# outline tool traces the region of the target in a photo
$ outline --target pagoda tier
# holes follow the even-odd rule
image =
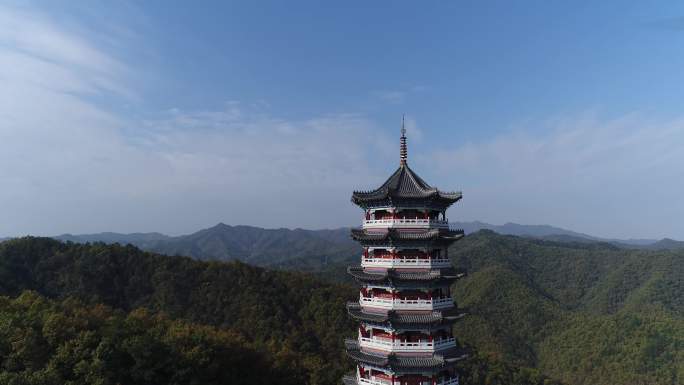
[[[442,310],[415,312],[401,312],[392,310],[384,312],[373,312],[363,308],[358,302],[349,302],[347,305],[347,311],[352,318],[371,324],[380,324],[389,326],[397,329],[414,327],[417,329],[421,329],[432,326],[449,325],[462,318],[466,315],[465,310],[454,307]]]
[[[348,356],[356,362],[356,372],[345,377],[343,382],[348,385],[459,385],[458,374],[454,365],[468,356],[454,336],[452,329],[456,321],[464,316],[463,310],[457,308],[451,295],[451,285],[467,273],[453,267],[448,256],[448,246],[465,236],[463,230],[450,230],[446,214],[447,207],[461,199],[461,192],[446,193],[430,186],[407,166],[406,140],[402,129],[400,167],[378,188],[371,191],[353,193],[351,201],[365,210],[361,229],[352,229],[351,236],[364,247],[360,266],[350,266],[347,271],[361,285],[358,302],[346,304],[349,315],[360,322],[357,338],[345,341]]]
[[[357,384],[364,385],[387,385],[391,384],[412,385],[420,385],[424,384],[435,385],[459,385],[459,379],[455,370],[448,368],[435,373],[428,372],[424,373],[405,374],[400,376],[395,375],[389,371],[374,367],[361,364],[357,366],[357,370],[346,375],[343,380],[345,385],[353,385]]]
[[[361,266],[367,268],[382,268],[411,269],[415,268],[434,269],[451,268],[452,264],[447,255],[447,248],[425,248],[421,249],[415,248],[412,249],[391,247],[390,248],[378,247],[366,247],[363,252]]]
[[[373,366],[407,374],[412,373],[421,373],[428,369],[437,370],[451,367],[460,361],[468,357],[468,353],[464,348],[456,347],[436,353],[427,355],[391,354],[383,354],[380,352],[372,352],[363,350],[357,340],[353,339],[346,339],[345,344],[348,356],[358,362],[367,364]]]
[[[465,271],[457,271],[453,267],[441,269],[424,270],[406,269],[402,270],[394,269],[373,270],[359,266],[350,266],[347,270],[349,274],[362,283],[367,283],[391,285],[398,287],[404,287],[408,288],[415,287],[431,287],[442,286],[449,284],[466,275]]]
[[[445,247],[464,236],[464,230],[454,230],[430,228],[423,230],[401,230],[390,228],[391,229],[379,230],[351,229],[351,237],[365,247],[372,246],[399,247],[409,248],[418,246],[429,247]]]

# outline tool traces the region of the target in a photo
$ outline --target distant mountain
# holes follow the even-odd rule
[[[453,226],[464,229],[466,234],[474,233],[480,230],[490,230],[503,235],[511,235],[569,242],[606,242],[625,247],[651,248],[657,249],[684,248],[684,242],[675,241],[668,239],[664,239],[660,241],[653,239],[625,239],[603,238],[548,225],[525,225],[509,222],[502,225],[494,225],[478,221],[470,222],[451,222]]]
[[[267,229],[250,226],[232,226],[221,223],[217,225],[191,234],[179,236],[170,236],[155,232],[122,234],[110,232],[78,235],[64,234],[52,237],[59,240],[86,243],[100,242],[109,243],[132,244],[142,249],[170,255],[184,255],[204,260],[239,260],[258,265],[276,268],[312,271],[329,270],[324,267],[331,264],[342,266],[356,259],[361,248],[350,239],[349,228],[325,230],[281,229]],[[583,243],[600,242],[609,243],[618,247],[659,250],[684,248],[684,242],[668,239],[659,240],[647,239],[607,239],[548,225],[524,225],[510,222],[502,225],[495,225],[478,221],[470,222],[451,222],[451,227],[462,228],[468,235],[481,230],[490,230],[499,234],[541,239],[553,241]]]
[[[52,238],[79,243],[88,243],[101,242],[109,244],[132,244],[144,250],[170,255],[181,255],[203,260],[219,260],[224,261],[239,260],[257,265],[281,268],[293,266],[303,270],[320,270],[331,261],[347,261],[358,255],[361,247],[350,239],[349,227],[329,230],[279,229],[267,229],[250,226],[232,226],[220,223],[218,225],[187,235],[173,237],[158,233],[138,233],[124,234],[112,232],[80,235],[64,234]]]
[[[359,246],[351,240],[348,227],[334,230],[274,229],[266,229],[249,226],[231,226],[221,223],[213,227],[188,235],[161,240],[146,246],[148,250],[170,255],[183,255],[205,260],[238,260],[260,265],[277,265],[286,263],[291,260],[302,259],[318,261],[324,265],[328,259],[344,259],[358,254],[360,250]]]
[[[452,226],[464,229],[466,234],[473,233],[483,229],[493,231],[499,234],[534,237],[541,237],[553,235],[565,235],[580,238],[595,240],[599,239],[589,235],[548,225],[525,225],[509,222],[502,225],[494,225],[478,221],[470,222],[450,222]]]
[[[645,245],[645,248],[655,250],[667,250],[684,249],[684,242],[671,239],[666,238],[651,244]]]
[[[102,232],[104,233],[86,234],[77,235],[67,234],[63,234],[52,238],[64,241],[69,241],[79,243],[98,242],[128,244],[143,245],[147,243],[153,243],[158,241],[170,239],[171,237],[157,232],[147,233],[131,233],[125,234],[110,232]]]

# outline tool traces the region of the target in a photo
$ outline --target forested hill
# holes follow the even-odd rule
[[[335,385],[350,365],[344,354],[342,339],[354,333],[353,324],[347,316],[344,303],[357,295],[354,287],[327,283],[306,274],[266,270],[241,263],[205,262],[183,257],[169,257],[141,251],[133,246],[63,243],[47,238],[21,238],[0,243],[0,294],[9,297],[0,297],[0,384],[33,385],[82,384],[296,384]],[[490,360],[476,354],[463,367],[465,379],[471,384],[537,385],[554,383],[534,369],[519,368],[498,360]]]
[[[133,246],[61,243],[47,238],[25,238],[0,243],[0,295],[16,296],[30,289],[51,300],[29,295],[9,302],[0,322],[0,381],[24,374],[36,380],[16,384],[53,384],[36,379],[69,361],[71,373],[84,371],[94,378],[117,378],[109,383],[143,383],[98,367],[98,346],[113,339],[123,341],[143,339],[172,357],[185,357],[175,372],[199,370],[207,365],[222,365],[235,377],[247,366],[223,361],[232,351],[219,350],[223,341],[235,341],[238,350],[253,357],[261,373],[276,373],[283,383],[335,384],[349,364],[343,354],[342,337],[353,334],[353,324],[345,314],[344,301],[356,296],[354,286],[328,283],[308,274],[266,270],[241,263],[204,262],[182,257],[169,257],[141,251]],[[455,333],[480,353],[463,366],[469,384],[532,384],[551,383],[541,373],[570,385],[679,384],[684,376],[684,251],[627,250],[607,243],[563,242],[498,235],[488,230],[466,236],[449,250],[455,265],[468,269],[469,276],[455,284],[454,296],[471,314],[455,326]],[[121,344],[109,347],[127,363],[134,362],[144,371],[139,376],[161,376],[161,383],[188,383],[169,380],[175,373],[166,373],[147,358],[158,353],[135,350],[143,345]],[[99,303],[116,310],[101,310],[91,321],[59,330],[59,339],[46,335],[48,318],[77,320],[72,314],[91,314]],[[323,267],[322,276],[338,281],[346,277],[341,261]],[[173,330],[185,329],[196,345],[182,343]],[[150,335],[135,327],[140,317],[157,331]],[[16,364],[32,354],[43,354],[30,367]],[[216,355],[192,356],[192,350],[224,352]],[[99,372],[73,367],[82,359]],[[122,338],[111,334],[113,328],[125,328]],[[148,309],[149,314],[135,312],[136,308]],[[94,337],[82,342],[84,332]],[[21,339],[27,346],[10,343]],[[83,303],[67,300],[74,297]]]
[[[467,237],[453,246],[449,253],[456,265],[469,270],[469,277],[455,284],[455,297],[472,312],[454,331],[463,339],[491,356],[520,365],[537,367],[546,374],[570,384],[585,385],[648,384],[678,384],[684,381],[684,251],[658,251],[626,250],[607,243],[559,242],[499,235],[488,230]]]

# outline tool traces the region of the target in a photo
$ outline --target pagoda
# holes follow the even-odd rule
[[[349,266],[348,271],[361,285],[359,300],[347,304],[348,315],[360,322],[357,338],[345,341],[348,356],[356,362],[356,370],[343,378],[345,385],[459,385],[459,378],[454,364],[468,356],[452,335],[452,325],[465,314],[457,308],[451,296],[450,285],[466,273],[454,269],[448,256],[448,246],[463,237],[463,230],[450,229],[446,214],[447,208],[462,198],[461,192],[444,192],[430,186],[408,166],[405,128],[402,120],[399,168],[377,189],[370,191],[355,191],[350,200],[365,211],[361,229],[352,229],[351,236],[363,246],[363,253],[360,266]]]

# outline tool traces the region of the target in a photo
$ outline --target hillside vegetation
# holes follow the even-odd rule
[[[101,305],[87,306],[79,301],[69,300],[58,302],[48,300],[34,292],[25,292],[16,299],[0,298],[0,384],[16,385],[27,384],[54,385],[109,384],[242,384],[247,385],[269,383],[275,378],[279,378],[281,384],[301,384],[296,374],[284,367],[276,368],[267,353],[258,350],[237,332],[192,324],[143,310],[126,313]]]
[[[553,384],[552,377],[570,385],[679,384],[684,380],[684,296],[684,252],[629,250],[608,243],[590,242],[566,242],[505,236],[482,230],[456,243],[449,252],[456,266],[469,269],[469,276],[454,285],[454,296],[460,305],[469,309],[470,315],[455,325],[456,336],[475,349],[475,355],[462,366],[465,384]],[[0,328],[18,325],[32,325],[35,344],[42,347],[46,320],[52,313],[65,315],[99,310],[125,331],[129,317],[145,316],[156,325],[157,334],[144,337],[164,346],[168,355],[180,358],[187,347],[169,336],[178,321],[191,332],[203,336],[193,350],[217,349],[217,365],[224,365],[230,373],[241,373],[218,347],[227,340],[256,360],[254,365],[266,374],[258,382],[269,383],[266,379],[276,375],[278,383],[335,384],[350,365],[343,352],[342,339],[355,331],[345,312],[344,302],[355,297],[355,287],[344,272],[344,265],[357,256],[331,257],[327,264],[313,264],[304,257],[289,259],[285,268],[319,270],[319,276],[285,271],[270,271],[240,263],[205,262],[182,257],[169,257],[142,251],[132,246],[63,243],[43,238],[26,238],[0,243],[0,291],[12,322],[0,321]],[[17,366],[7,359],[17,354],[43,354],[40,348],[25,348],[13,343],[19,336],[0,333],[1,378],[16,384],[52,384],[37,379],[52,368],[55,355],[65,354],[74,362],[80,362],[67,347],[72,339],[58,340],[31,366]],[[213,362],[189,360],[175,370],[185,373]],[[36,318],[23,307],[28,297],[47,315]],[[64,368],[62,380],[78,383],[76,365]],[[113,379],[81,383],[117,383],[119,377],[93,373],[95,379]],[[99,339],[109,339],[108,329],[85,329]],[[173,383],[169,373],[157,373],[158,366],[146,374]],[[139,330],[131,329],[129,338],[142,338]],[[139,380],[127,378],[123,383],[146,383]]]
[[[545,374],[571,384],[586,385],[645,384],[678,384],[684,380],[684,252],[627,250],[605,243],[566,243],[504,236],[485,231],[469,236],[452,247],[450,253],[456,265],[467,268],[471,276],[455,284],[455,297],[473,313],[454,329],[461,339],[477,346],[483,354],[517,365],[537,367]]]
[[[0,295],[8,296],[0,299],[0,384],[26,385],[79,384],[207,384],[215,383],[304,384],[338,384],[342,374],[352,368],[343,351],[343,338],[354,334],[354,324],[347,316],[344,303],[357,295],[352,286],[327,283],[307,274],[265,270],[240,263],[202,262],[183,257],[170,257],[144,252],[132,246],[62,243],[48,238],[23,238],[0,243]],[[464,377],[472,384],[537,385],[554,383],[534,369],[523,368],[476,353],[464,366]]]

